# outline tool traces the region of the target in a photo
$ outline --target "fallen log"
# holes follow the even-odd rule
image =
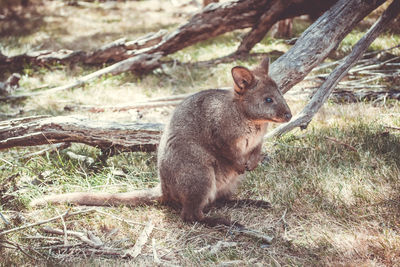
[[[324,60],[332,50],[336,48],[343,39],[353,28],[358,22],[386,0],[365,1],[361,0],[340,0],[304,32],[293,47],[271,65],[270,74],[284,93],[291,89],[294,85],[302,80],[310,71]],[[192,17],[190,21],[173,32],[163,37],[161,42],[148,48],[137,50],[132,50],[132,55],[135,59],[135,72],[142,73],[161,66],[158,60],[163,56],[170,54],[195,43],[238,28],[246,28],[257,23],[257,18],[265,12],[264,7],[271,7],[267,3],[274,3],[281,0],[249,0],[210,4],[200,13]],[[50,92],[72,88],[105,74],[112,73],[119,73],[124,71],[116,72],[110,71],[116,68],[121,63],[131,60],[127,59],[80,78],[75,82],[48,90]],[[315,1],[313,0],[292,1],[291,15],[304,12],[303,1]],[[147,58],[154,55],[158,64],[151,64],[151,69],[146,62]],[[15,96],[11,96],[5,100],[14,100]],[[36,94],[27,94],[21,97],[31,96]],[[129,67],[125,71],[131,71]]]
[[[262,39],[274,23],[282,19],[290,18],[301,15],[315,13],[316,8],[321,14],[338,0],[325,0],[322,5],[319,0],[248,0],[244,1],[231,1],[209,5],[200,12],[194,15],[188,22],[169,34],[164,30],[148,34],[133,41],[127,41],[124,37],[91,52],[66,50],[52,51],[47,50],[30,52],[20,55],[9,57],[0,55],[0,68],[15,69],[21,68],[24,64],[43,65],[56,63],[61,64],[66,64],[80,62],[87,64],[101,64],[121,61],[133,56],[145,53],[149,54],[159,52],[165,55],[171,54],[186,47],[231,31],[239,29],[252,28],[240,47],[240,52],[249,52],[254,45]]]
[[[0,54],[0,67],[10,69],[20,69],[23,65],[28,64],[43,66],[56,63],[63,64],[68,64],[80,62],[87,64],[101,64],[120,61],[132,57],[132,50],[138,50],[153,46],[161,41],[163,36],[168,32],[165,30],[161,30],[155,33],[150,33],[135,40],[131,41],[127,41],[126,38],[122,38],[89,52],[83,51],[75,51],[64,49],[56,51],[43,50],[24,53],[24,54],[9,57]]]
[[[32,146],[57,143],[72,142],[82,143],[99,148],[106,151],[141,151],[146,152],[155,151],[158,144],[163,125],[156,123],[124,123],[97,121],[90,120],[82,117],[64,116],[53,117],[45,116],[36,116],[9,120],[0,122],[0,149],[5,149],[20,146]]]

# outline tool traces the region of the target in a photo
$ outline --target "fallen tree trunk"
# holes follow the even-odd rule
[[[0,122],[0,149],[5,149],[20,146],[32,146],[48,144],[71,142],[82,143],[96,147],[106,151],[144,151],[146,152],[155,151],[158,144],[163,125],[155,123],[127,123],[123,124],[114,122],[93,121],[80,117],[62,116],[56,117],[38,116],[9,120]]]
[[[155,33],[150,33],[133,41],[127,41],[126,38],[119,39],[109,44],[107,44],[93,51],[88,52],[84,51],[75,51],[63,49],[58,51],[41,50],[41,51],[28,52],[20,55],[9,57],[0,54],[0,68],[17,69],[27,64],[43,66],[56,63],[63,64],[79,63],[92,64],[101,64],[121,61],[126,59],[132,57],[132,51],[143,49],[155,45],[161,41],[163,36],[168,32],[165,30],[161,30]]]
[[[299,82],[316,66],[325,59],[332,50],[336,47],[358,22],[386,0],[365,1],[361,0],[352,0],[348,1],[340,0],[333,6],[311,26],[305,31],[293,47],[271,65],[270,74],[275,80],[283,92],[287,92],[292,86]],[[150,56],[154,54],[160,57],[164,55],[170,54],[195,43],[241,27],[246,28],[257,22],[257,18],[265,12],[264,8],[272,3],[287,0],[249,0],[245,1],[228,2],[209,5],[200,13],[194,16],[189,22],[170,34],[165,36],[161,42],[151,47],[143,49],[132,51],[132,56],[138,57],[144,55]],[[97,77],[109,73],[113,70],[119,62],[106,68],[78,79],[84,82],[75,82],[48,90],[52,92],[71,88],[82,85],[88,77]],[[308,5],[302,6],[305,2],[310,3],[315,0],[306,0],[296,1],[288,0],[291,4],[290,14],[301,14]],[[141,73],[149,70],[146,64],[146,56],[143,60],[143,69],[140,69],[140,60],[135,60],[138,66],[134,71]],[[102,75],[94,75],[99,72]],[[277,10],[281,10],[278,5]]]
[[[149,54],[159,52],[164,55],[170,54],[201,41],[206,40],[231,31],[239,29],[252,28],[252,30],[239,48],[240,52],[249,52],[254,45],[263,38],[274,23],[282,19],[289,18],[305,14],[315,13],[316,8],[322,13],[338,0],[326,0],[321,4],[319,0],[247,0],[245,1],[231,1],[209,5],[200,12],[194,15],[188,22],[169,34],[164,30],[146,35],[134,41],[127,41],[123,38],[115,41],[91,52],[66,50],[52,51],[37,51],[11,57],[0,55],[0,67],[10,69],[20,68],[25,64],[42,65],[56,63],[66,64],[76,62],[81,62],[87,64],[100,64],[120,61],[139,54],[145,53]]]

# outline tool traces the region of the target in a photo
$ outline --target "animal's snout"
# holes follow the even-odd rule
[[[289,111],[289,113],[285,113],[284,118],[285,116],[286,121],[290,121],[291,117],[292,119],[292,115]]]

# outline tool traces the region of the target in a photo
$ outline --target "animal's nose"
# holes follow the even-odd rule
[[[285,115],[284,115],[288,122],[292,117],[292,114],[290,113],[285,113]]]

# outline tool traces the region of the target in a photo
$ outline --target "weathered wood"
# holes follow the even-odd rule
[[[150,55],[146,54],[141,54],[134,57],[129,58],[92,73],[81,77],[74,81],[70,83],[65,85],[52,88],[45,90],[35,92],[16,95],[12,95],[4,97],[0,97],[0,101],[9,101],[16,100],[38,95],[46,94],[69,89],[80,86],[94,79],[102,76],[106,74],[112,74],[114,75],[129,71],[136,73],[144,73],[152,70],[160,66],[160,60],[161,56],[158,52]]]
[[[127,123],[123,124],[114,122],[93,121],[86,118],[69,116],[48,117],[44,116],[29,117],[4,121],[0,122],[0,149],[5,149],[18,146],[32,146],[65,142],[73,142],[82,143],[105,150],[128,151],[155,151],[158,144],[163,125],[155,123]]]
[[[160,42],[165,35],[167,34],[167,30],[161,30],[155,33],[150,33],[137,39],[133,41],[128,41],[124,38],[117,40],[110,44],[104,46],[99,49],[87,54],[85,58],[84,63],[91,64],[99,64],[107,62],[117,62],[128,58],[132,56],[132,50],[138,50],[153,46]]]
[[[263,38],[265,34],[274,23],[281,19],[312,13],[317,8],[321,13],[338,0],[325,0],[322,5],[319,0],[247,0],[245,1],[232,1],[220,3],[214,3],[209,5],[200,12],[194,15],[188,22],[169,34],[164,30],[144,36],[134,41],[128,42],[123,38],[106,45],[92,52],[64,50],[52,51],[36,51],[12,57],[0,56],[0,67],[20,67],[27,63],[38,65],[42,65],[56,62],[63,63],[82,62],[88,64],[98,64],[123,60],[130,57],[144,53],[149,54],[159,52],[165,55],[173,53],[186,47],[194,44],[237,29],[254,28],[241,46],[246,48],[248,52],[259,41]]]
[[[134,109],[139,110],[156,108],[165,107],[171,107],[176,106],[180,104],[182,100],[178,100],[174,101],[169,101],[151,102],[137,103],[113,106],[110,105],[106,106],[81,105],[74,105],[76,106],[70,105],[69,105],[63,108],[68,111],[77,110],[85,110],[94,113],[98,113],[108,111],[115,112],[119,112],[126,111]]]
[[[290,18],[282,20],[275,24],[271,30],[271,35],[275,38],[288,38],[292,36],[293,22],[293,18]]]
[[[290,0],[249,0],[245,1],[236,1],[210,4],[200,13],[194,15],[190,21],[173,32],[163,37],[162,41],[155,45],[144,49],[134,50],[130,53],[133,59],[127,59],[106,68],[80,78],[75,82],[48,90],[43,92],[52,92],[71,88],[79,86],[88,81],[107,73],[118,73],[134,69],[131,67],[127,67],[126,64],[131,64],[131,60],[135,63],[134,71],[141,73],[156,68],[161,65],[158,61],[160,57],[177,51],[195,43],[235,29],[249,27],[257,23],[260,16],[266,12],[265,8],[271,7],[268,3],[277,3]],[[365,1],[361,0],[340,0],[319,19],[305,31],[296,43],[295,46],[271,65],[270,74],[276,81],[283,92],[287,91],[295,84],[300,81],[317,65],[324,60],[327,56],[359,21],[386,0]],[[301,8],[303,4],[314,0],[302,0],[293,2],[287,14],[301,14],[306,10]],[[42,93],[38,92],[19,96],[10,96],[5,99],[0,97],[0,101],[23,98]]]
[[[252,30],[246,35],[244,39],[241,43],[237,50],[237,53],[247,53],[253,48],[255,44],[262,40],[262,39],[270,29],[279,19],[282,15],[287,6],[286,2],[290,2],[290,4],[294,2],[294,0],[288,1],[274,1],[269,3],[270,7],[268,9],[259,19],[257,24],[253,26]]]
[[[302,80],[310,71],[324,60],[328,56],[330,52],[336,48],[347,34],[353,29],[356,24],[377,7],[385,1],[383,0],[367,1],[363,0],[340,0],[327,11],[303,33],[292,48],[270,65],[270,75],[277,83],[280,88],[284,93],[291,89],[296,84]]]
[[[326,80],[314,95],[311,100],[301,112],[294,117],[291,121],[276,128],[272,131],[265,137],[270,138],[274,136],[279,136],[297,127],[299,127],[303,129],[307,127],[313,117],[320,108],[323,105],[338,83],[348,72],[353,65],[359,60],[370,45],[393,19],[400,13],[400,1],[396,0],[388,7],[379,19],[368,31],[355,45],[351,53],[347,56],[344,59],[327,78]]]
[[[168,32],[165,30],[161,30],[155,33],[150,33],[133,41],[127,41],[126,38],[119,39],[109,44],[107,44],[93,51],[86,52],[84,51],[75,51],[64,49],[56,51],[43,50],[39,51],[29,52],[20,55],[9,57],[0,54],[0,67],[5,68],[19,68],[26,64],[40,65],[42,66],[47,64],[60,63],[67,64],[79,62],[90,64],[101,64],[111,62],[117,62],[132,57],[132,50],[138,50],[153,46],[161,41],[163,36]]]
[[[356,91],[344,90],[335,90],[330,96],[330,100],[336,103],[349,103],[377,101],[383,101],[391,99],[400,100],[400,90],[379,90],[381,91],[373,90],[360,90]]]
[[[304,1],[292,0],[284,0],[282,1],[270,1],[266,4],[268,5],[264,12],[258,20],[256,24],[254,24],[251,30],[243,39],[243,40],[239,46],[236,53],[240,54],[247,53],[259,42],[260,42],[276,22],[287,19],[306,14],[311,14],[316,12],[323,13],[334,4],[338,0],[326,0],[322,1],[318,0],[308,0]]]

